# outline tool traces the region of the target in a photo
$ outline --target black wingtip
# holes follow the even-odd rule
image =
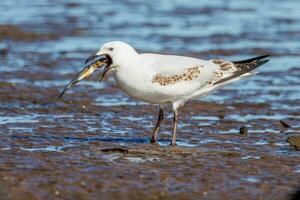
[[[235,61],[231,62],[235,64],[247,63],[258,60],[261,60],[270,56],[271,55],[265,54],[267,55],[264,55],[256,57],[251,58],[246,60]],[[269,61],[268,59],[267,62]]]
[[[264,55],[256,57],[257,60],[260,60],[270,56],[271,55],[265,54],[267,55]]]
[[[269,59],[265,59],[260,61],[264,63],[261,64],[264,64],[270,61]]]
[[[263,59],[265,58],[269,56],[270,55],[262,55],[264,56],[260,56],[252,58],[245,60],[231,62],[234,63],[235,67],[239,68],[239,70],[231,76],[221,79],[218,81],[214,83],[214,85],[218,84],[223,83],[237,77],[250,72],[260,66],[270,61],[268,60],[270,59]]]

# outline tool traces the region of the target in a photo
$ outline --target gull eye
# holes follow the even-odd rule
[[[110,51],[113,51],[115,49],[111,47],[107,49]]]

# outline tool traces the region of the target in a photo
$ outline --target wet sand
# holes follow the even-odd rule
[[[207,4],[184,7],[178,3],[155,7],[151,2],[145,7],[136,3],[135,10],[141,21],[119,16],[110,2],[98,7],[91,3],[79,3],[59,4],[45,1],[41,4],[25,5],[29,8],[40,8],[38,12],[21,13],[14,23],[9,24],[9,12],[1,19],[0,34],[0,110],[0,199],[223,199],[288,199],[300,186],[300,152],[294,144],[297,140],[286,139],[298,137],[300,132],[299,55],[296,39],[298,34],[292,29],[299,26],[300,16],[291,13],[283,17],[277,7],[267,13],[260,25],[248,23],[253,29],[243,29],[237,16],[253,16],[262,11],[253,4],[221,6]],[[161,53],[175,53],[207,59],[221,57],[235,60],[267,53],[273,54],[271,62],[260,69],[258,75],[219,90],[205,98],[189,102],[181,111],[177,147],[170,147],[172,121],[171,108],[167,109],[167,119],[163,122],[157,145],[149,144],[152,129],[157,117],[158,107],[133,100],[120,91],[111,76],[102,83],[98,83],[96,75],[68,91],[60,102],[55,100],[64,86],[82,67],[85,58],[99,47],[102,40],[115,38],[130,41],[139,49]],[[217,24],[219,13],[225,13],[240,32],[218,33],[224,31],[224,26]],[[143,18],[144,12],[151,13],[151,8],[159,13],[160,21]],[[130,11],[132,3],[120,3],[119,7]],[[287,1],[282,7],[293,9],[292,2]],[[242,126],[248,127],[247,134],[239,134]],[[205,24],[209,15],[215,24],[211,25]],[[195,22],[193,16],[200,11],[202,15]],[[207,30],[198,31],[197,26],[206,26]],[[181,25],[188,30],[175,32],[173,28],[180,30]],[[0,11],[11,5],[0,5]],[[112,21],[106,21],[104,16],[111,16]],[[271,5],[272,1],[266,1],[265,7]],[[65,12],[57,16],[56,10]],[[38,16],[37,21],[27,21]],[[149,43],[143,43],[148,37]],[[134,37],[139,30],[139,37]],[[118,33],[109,31],[117,29]],[[200,44],[199,48],[192,44]],[[136,16],[131,12],[130,17]]]
[[[96,105],[92,100],[99,95],[87,86],[79,86],[73,90],[81,92],[66,95],[63,101],[58,102],[54,100],[59,90],[55,88],[44,89],[26,84],[13,84],[1,82],[1,99],[7,105],[1,118],[1,132],[0,195],[8,199],[17,199],[24,196],[30,199],[52,199],[57,196],[63,199],[82,198],[127,199],[191,199],[195,198],[212,199],[238,199],[242,196],[247,199],[284,199],[299,186],[300,170],[300,154],[284,140],[287,136],[299,132],[299,128],[285,128],[277,119],[267,119],[263,116],[271,116],[283,110],[273,110],[269,104],[263,103],[252,104],[248,103],[221,104],[197,101],[192,102],[182,109],[180,129],[178,136],[178,146],[174,148],[169,147],[172,120],[169,114],[159,137],[159,145],[149,144],[152,127],[156,117],[156,107],[149,105]],[[110,86],[100,91],[102,96],[117,96],[121,93],[116,87]],[[258,117],[242,122],[229,116],[254,116]],[[247,135],[239,135],[239,129],[243,124],[249,128]],[[297,119],[288,121],[292,127],[297,125]]]

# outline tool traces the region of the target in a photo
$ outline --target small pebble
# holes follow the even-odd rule
[[[220,119],[224,119],[226,117],[224,115],[220,115],[218,116]]]
[[[242,126],[240,129],[239,134],[244,135],[246,135],[248,132],[248,128],[246,126]]]
[[[7,49],[0,49],[0,55],[7,55],[8,53]]]
[[[60,193],[57,189],[55,192],[55,195],[60,195]]]
[[[81,181],[80,184],[82,186],[86,186],[86,183],[83,181]]]

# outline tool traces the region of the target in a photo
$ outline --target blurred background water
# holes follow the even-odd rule
[[[280,102],[288,99],[295,100],[300,98],[299,89],[300,83],[299,79],[300,21],[300,16],[299,12],[300,2],[296,0],[280,1],[273,0],[235,1],[224,0],[204,1],[181,1],[177,0],[153,1],[120,0],[104,1],[48,1],[44,0],[34,1],[11,1],[0,1],[0,24],[10,24],[18,26],[27,31],[41,34],[46,33],[53,33],[57,38],[53,40],[24,42],[5,39],[1,41],[1,46],[10,49],[8,56],[1,59],[0,71],[14,71],[28,69],[39,70],[37,54],[44,56],[52,61],[64,58],[74,58],[77,62],[60,64],[51,69],[51,73],[58,74],[72,73],[78,71],[82,66],[82,60],[90,53],[97,50],[105,41],[118,40],[126,41],[142,52],[154,52],[195,56],[203,59],[224,58],[233,60],[246,58],[263,54],[272,54],[271,62],[259,69],[260,74],[245,81],[226,87],[225,90],[234,90],[233,96],[223,96],[221,91],[209,96],[205,100],[213,100],[222,102],[226,100],[235,101],[272,102],[274,106],[287,106]],[[43,85],[51,84],[57,86],[66,83],[62,81],[58,83],[44,82]],[[248,97],[242,99],[241,95]],[[13,81],[23,81],[14,79]]]

